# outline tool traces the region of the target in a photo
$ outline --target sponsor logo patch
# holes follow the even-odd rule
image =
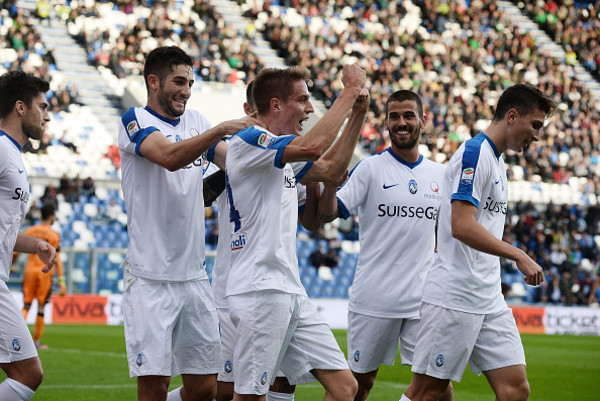
[[[246,241],[245,234],[239,233],[240,234],[236,234],[232,237],[231,246],[231,251],[235,251],[238,250],[243,249],[246,244]]]
[[[435,181],[431,181],[430,184],[430,188],[434,193],[438,193],[439,191],[439,184]]]
[[[461,184],[467,185],[471,185],[473,181],[475,169],[471,167],[470,167],[468,168],[467,168],[462,171],[461,180]]]
[[[126,128],[129,136],[133,135],[133,134],[139,130],[139,125],[138,127],[137,121],[131,121],[127,126]]]
[[[266,148],[269,146],[270,142],[267,134],[265,133],[263,133],[259,135],[257,142],[258,145],[264,148]]]

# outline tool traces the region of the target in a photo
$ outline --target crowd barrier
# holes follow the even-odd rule
[[[534,334],[557,334],[590,335],[600,336],[600,308],[552,306],[531,306],[513,305],[511,308],[520,332]],[[105,296],[97,295],[76,294],[62,297],[57,295],[52,296],[51,303],[45,306],[45,323],[70,324],[102,324],[115,325],[122,324],[122,294],[114,294]],[[318,298],[312,300],[331,328],[338,329],[347,329],[347,311],[348,301],[344,299],[334,299]],[[35,300],[28,316],[28,323],[33,323],[38,310]],[[22,293],[14,291],[15,300],[22,306]]]

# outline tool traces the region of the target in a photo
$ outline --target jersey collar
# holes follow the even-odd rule
[[[0,130],[0,136],[6,136],[9,140],[13,142],[13,143],[17,148],[20,152],[22,149],[22,148],[18,142],[13,138],[5,132],[2,130]]]
[[[419,155],[419,157],[417,161],[413,163],[411,163],[403,159],[396,154],[392,151],[391,147],[387,148],[387,152],[399,162],[412,169],[419,165],[423,160],[423,155]]]
[[[161,115],[152,109],[148,106],[145,106],[144,109],[159,119],[175,127],[176,126],[180,123],[181,119],[180,117],[175,120],[172,120],[165,117]]]
[[[497,159],[501,158],[500,157],[500,154],[496,146],[490,138],[483,132],[481,132],[480,135],[482,135],[484,138],[490,145]]]

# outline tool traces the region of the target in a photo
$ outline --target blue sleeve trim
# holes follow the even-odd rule
[[[305,208],[305,204],[298,207],[298,212],[300,213],[304,212]]]
[[[460,194],[467,197],[472,197],[473,191],[473,184],[477,168],[477,166],[481,150],[481,145],[486,137],[481,134],[469,140],[465,144],[465,149],[462,156],[462,164],[459,173],[459,184],[455,195]]]
[[[136,144],[135,149],[135,153],[138,155],[143,157],[140,152],[139,149],[141,144],[145,138],[153,132],[158,130],[156,127],[152,126],[144,128],[138,131],[132,136],[130,138],[131,142],[135,143]]]
[[[479,201],[473,197],[469,195],[457,193],[456,193],[452,195],[451,200],[458,200],[465,201],[471,203],[476,207],[479,208]]]
[[[214,160],[214,156],[216,147],[219,143],[221,141],[218,141],[210,147],[207,151],[207,159],[209,162],[213,162]]]
[[[303,177],[310,169],[314,163],[315,162],[309,161],[311,162],[307,162],[305,166],[303,167],[301,171],[296,174],[295,179],[296,177],[296,182],[299,182]]]
[[[341,215],[344,219],[348,218],[350,215],[350,213],[346,207],[343,203],[341,199],[337,198],[338,210]]]
[[[286,164],[281,162],[281,159],[286,146],[296,137],[294,136],[286,136],[284,137],[278,138],[272,143],[269,146],[270,149],[277,149],[277,152],[274,163],[275,167],[279,168],[283,168]],[[297,178],[298,180],[301,178]],[[312,167],[312,162],[311,165]]]

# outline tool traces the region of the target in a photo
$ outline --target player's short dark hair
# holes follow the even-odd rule
[[[151,75],[156,75],[161,81],[176,67],[180,65],[194,66],[194,62],[191,56],[177,46],[163,46],[152,50],[147,56],[145,62],[143,74],[147,86],[148,84],[148,77]]]
[[[292,66],[284,69],[276,68],[267,68],[260,71],[254,81],[252,92],[252,97],[255,103],[255,107],[259,114],[266,114],[269,109],[271,99],[275,97],[285,102],[293,92],[293,83],[300,80],[306,82],[310,79],[310,72],[307,68],[300,66]]]
[[[494,114],[493,121],[500,121],[505,117],[509,110],[514,109],[522,116],[529,114],[537,110],[545,112],[547,118],[554,113],[557,106],[555,102],[538,89],[532,86],[524,84],[515,84],[504,91],[497,102],[496,109]]]
[[[40,210],[42,220],[46,220],[51,217],[55,215],[55,209],[54,205],[50,204],[45,204]]]
[[[423,107],[421,99],[418,94],[409,90],[400,90],[395,92],[390,95],[385,104],[385,115],[387,119],[388,106],[391,102],[398,101],[396,102],[409,101],[414,101],[417,105],[419,116],[422,117],[423,115]]]
[[[250,105],[251,109],[254,109],[255,108],[255,104],[254,100],[252,96],[252,92],[254,85],[254,81],[250,81],[252,82],[249,82],[246,88],[246,102]]]
[[[0,76],[0,119],[9,115],[13,109],[16,102],[21,101],[25,103],[29,108],[32,104],[33,98],[37,97],[40,93],[46,93],[49,89],[49,83],[46,81],[31,74],[26,73],[22,71],[10,71]]]

